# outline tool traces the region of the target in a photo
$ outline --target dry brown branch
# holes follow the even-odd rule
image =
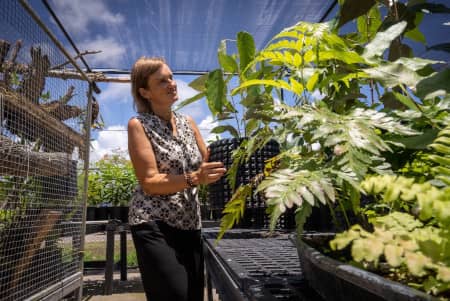
[[[19,52],[22,46],[22,40],[17,40],[12,51],[10,62],[15,63],[16,60]]]
[[[51,115],[61,121],[77,117],[81,115],[83,111],[79,107],[75,106],[67,105],[73,96],[73,94],[75,87],[71,85],[65,95],[58,100],[55,100],[51,102],[38,105],[43,109]]]
[[[70,63],[68,62],[50,68],[50,63],[46,55],[41,55],[40,48],[31,48],[31,52],[33,59],[30,65],[18,63],[14,62],[22,45],[22,41],[20,40],[16,41],[11,58],[12,59],[6,60],[7,54],[10,48],[10,43],[4,40],[0,40],[0,72],[4,72],[4,74],[12,73],[21,74],[26,78],[33,78],[36,71],[39,75],[39,79],[46,76],[55,78],[59,78],[64,80],[69,79],[85,80],[78,72],[71,70],[64,70],[59,69]],[[127,83],[131,82],[129,77],[109,77],[100,72],[91,72],[87,74],[90,79],[95,82],[106,82]],[[25,94],[31,99],[37,99],[32,97],[40,91],[39,96],[42,94],[41,85],[38,83],[34,92],[30,94]],[[95,54],[102,51],[86,51],[78,55],[73,58],[77,59],[82,56],[89,54]],[[9,83],[8,77],[4,77],[4,86],[8,87]],[[22,84],[22,86],[28,86],[28,82]]]
[[[70,154],[64,153],[50,153],[31,151],[28,146],[17,144],[6,137],[0,135],[0,176],[55,176],[68,175],[72,167],[72,163]]]
[[[23,79],[20,85],[18,92],[26,96],[28,99],[37,104],[39,103],[39,99],[45,87],[45,78],[47,74],[50,67],[50,61],[47,55],[41,53],[40,47],[31,47],[30,52],[32,60],[29,68],[31,72],[24,74]]]
[[[84,137],[62,122],[49,114],[38,105],[34,104],[25,97],[13,91],[0,87],[0,100],[3,104],[3,117],[6,122],[6,126],[12,133],[30,141],[35,141],[39,140],[47,152],[63,152],[72,154],[74,147],[78,147],[81,153],[81,157],[84,158],[84,153],[85,146]]]
[[[0,40],[0,66],[4,62],[9,51],[10,46],[9,42],[8,42],[4,40]]]
[[[99,82],[104,82],[127,83],[131,82],[129,76],[125,77],[109,77],[104,74],[100,72],[91,72],[86,74],[92,81]],[[53,78],[59,78],[65,80],[69,79],[84,80],[80,73],[70,70],[49,70],[46,75]],[[5,71],[14,72],[18,74],[28,74],[30,69],[28,65],[19,63],[13,64],[9,61],[5,61],[0,68],[0,73],[3,69]]]
[[[79,59],[81,57],[86,55],[93,54],[101,53],[103,51],[85,51],[79,54],[72,58],[75,60]],[[59,69],[71,63],[70,61],[67,61],[63,63],[58,65],[51,68],[52,70],[55,69]]]
[[[66,104],[70,101],[73,96],[73,93],[75,88],[74,86],[70,86],[67,91],[66,94],[58,101],[62,104]]]
[[[99,109],[99,104],[96,99],[96,98],[92,96],[92,109],[91,120],[91,124],[94,124],[98,117],[100,108]]]
[[[95,82],[107,82],[124,83],[128,83],[130,82],[130,78],[129,76],[125,77],[109,77],[104,74],[105,73],[97,72],[89,72],[91,73],[86,73],[89,79]],[[48,72],[48,76],[51,77],[65,79],[73,79],[84,80],[82,76],[77,72],[69,70],[51,70]]]

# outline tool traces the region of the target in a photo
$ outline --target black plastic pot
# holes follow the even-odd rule
[[[329,233],[305,234],[301,239],[296,241],[298,253],[303,273],[309,284],[323,298],[328,301],[342,301],[353,300],[376,301],[388,300],[405,301],[409,301],[414,300],[418,301],[433,300],[437,299],[420,291],[359,268],[338,261],[324,255],[311,246],[313,241],[316,244],[326,244],[334,235]]]
[[[109,218],[109,208],[107,207],[96,207],[95,212],[95,220],[108,220]]]
[[[127,206],[114,206],[109,208],[110,212],[110,219],[114,219],[119,220],[125,223],[128,222],[128,217],[129,207]]]
[[[89,206],[88,205],[86,215],[86,219],[87,221],[91,221],[95,220],[95,216],[96,208],[97,207]]]

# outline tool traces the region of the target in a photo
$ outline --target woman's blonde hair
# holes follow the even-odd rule
[[[132,68],[130,77],[131,79],[131,88],[134,101],[133,105],[135,110],[139,113],[152,112],[151,104],[148,99],[143,98],[139,91],[140,88],[148,89],[148,80],[150,76],[156,72],[162,66],[166,63],[164,58],[158,57],[140,57],[134,64]]]

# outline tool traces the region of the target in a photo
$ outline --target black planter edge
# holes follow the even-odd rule
[[[388,279],[368,271],[343,263],[324,255],[312,247],[302,240],[298,240],[294,236],[293,239],[296,244],[300,261],[305,260],[309,261],[311,264],[329,273],[336,275],[341,281],[345,281],[368,291],[387,300],[405,300],[428,301],[437,301],[439,299],[416,289]],[[311,285],[312,281],[308,278],[315,276],[305,272],[304,277]]]

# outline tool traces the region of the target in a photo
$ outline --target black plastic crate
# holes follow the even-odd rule
[[[251,156],[249,160],[239,167],[236,179],[236,187],[243,185],[248,184],[253,177],[263,172],[265,161],[271,158],[279,153],[279,144],[275,141],[269,141],[263,148],[257,151]],[[241,222],[236,226],[242,228],[268,228],[270,223],[269,216],[265,213],[266,207],[265,200],[262,194],[257,194],[248,198],[246,205],[246,210]],[[227,178],[223,177],[218,182],[208,185],[208,200],[213,212],[212,216],[220,218],[222,216],[216,212],[224,209],[227,202],[231,199],[232,193],[231,187],[228,182]],[[233,139],[224,139],[210,143],[210,161],[222,161],[228,169],[232,165],[232,151],[239,147],[243,139],[231,138]],[[292,222],[294,218],[293,212],[286,212],[286,218],[282,217],[276,227],[282,229],[292,229],[296,224]]]

